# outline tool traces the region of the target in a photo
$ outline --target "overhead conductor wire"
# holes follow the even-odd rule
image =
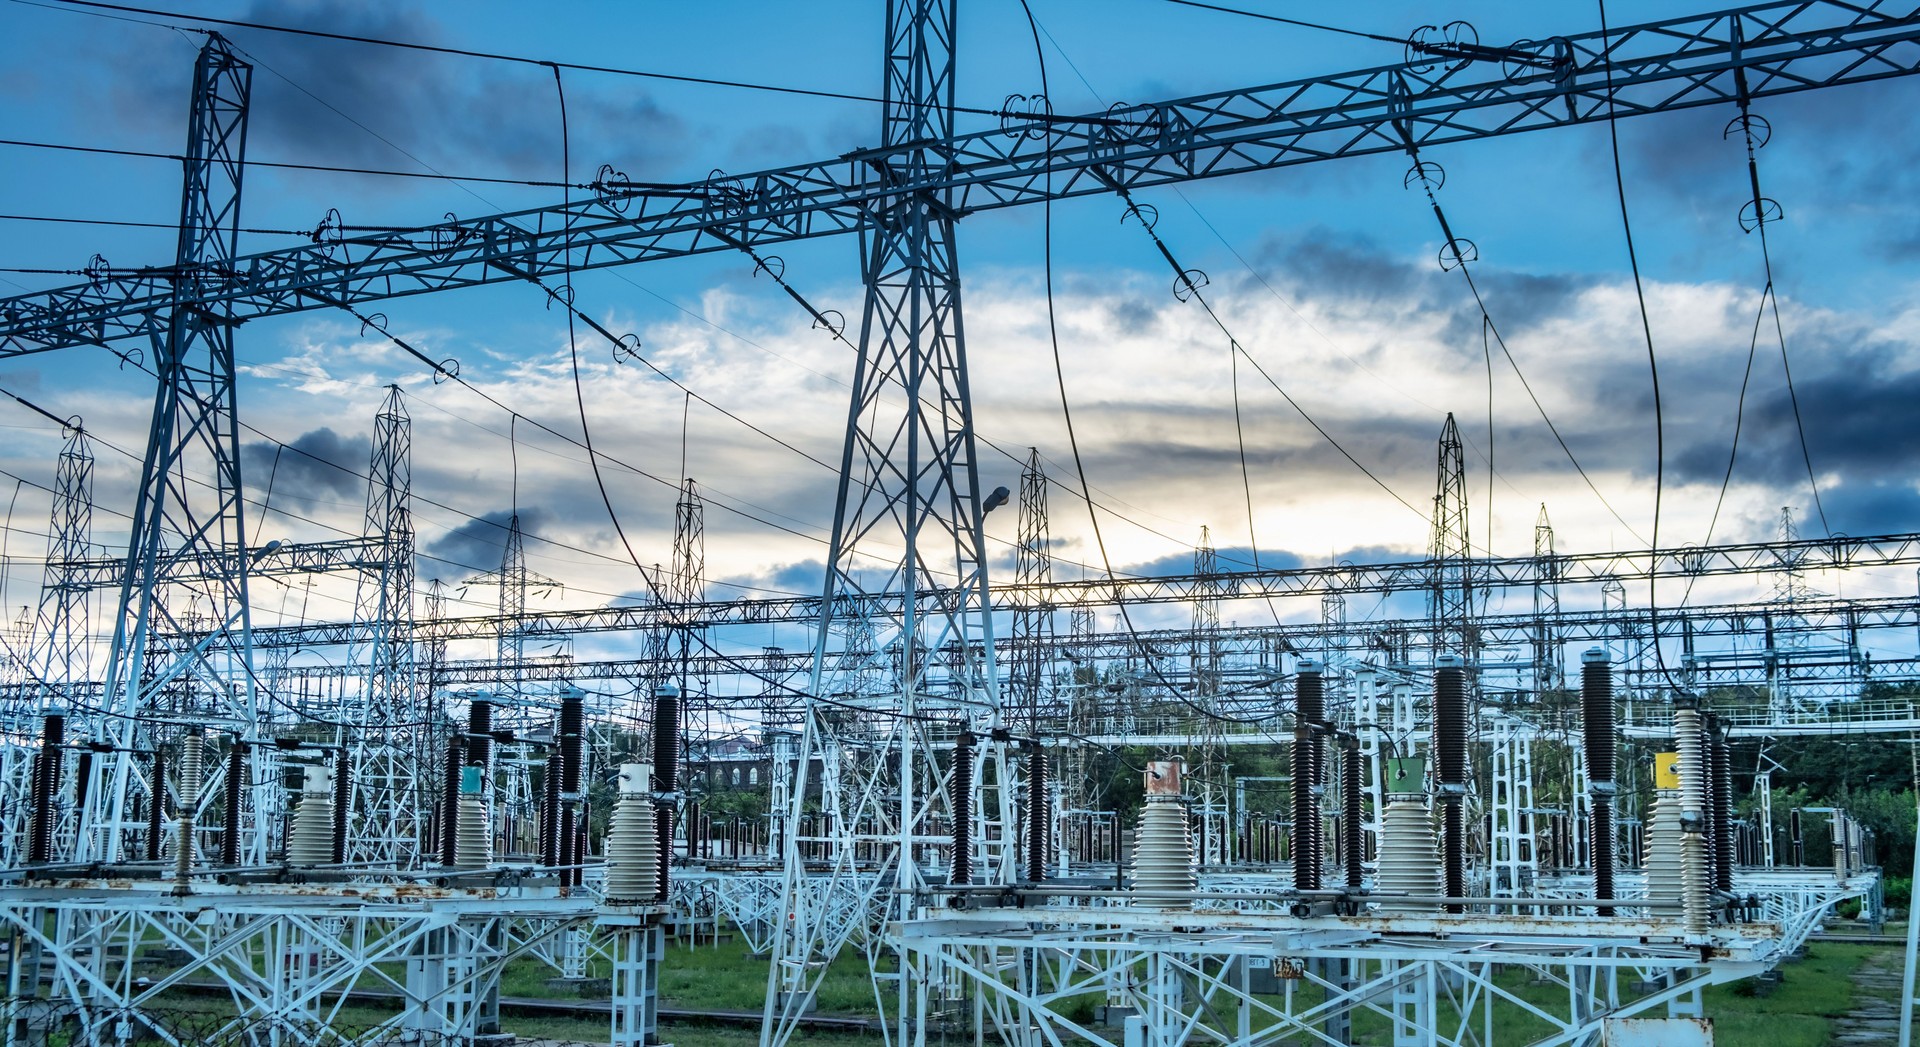
[[[1651,548],[1657,559],[1664,487],[1664,420],[1658,364],[1625,191],[1615,108],[1615,85],[1611,64],[1604,62],[1607,103],[1607,118],[1613,170],[1624,238],[1635,288],[1639,317],[1647,352],[1655,424],[1656,478],[1654,493]],[[1681,690],[1665,660],[1659,637],[1657,588],[1658,571],[1649,571],[1649,629],[1656,662],[1671,690]],[[1597,0],[1603,44],[1602,55],[1607,54],[1611,47],[1605,0]]]
[[[1053,288],[1052,257],[1052,207],[1051,172],[1049,168],[1043,204],[1043,251],[1050,346],[1062,412],[1074,466],[1081,489],[1078,494],[1088,507],[1091,527],[1107,577],[1112,581],[1114,574],[1079,447],[1064,376],[1064,367],[1059,344]],[[1160,670],[1148,648],[1137,639],[1139,635],[1125,603],[1117,604],[1126,631],[1143,653],[1143,662],[1173,698],[1202,716],[1213,721],[1244,724],[1260,724],[1274,719],[1277,714],[1253,717],[1228,716],[1188,699]],[[1048,93],[1046,65],[1040,43],[1038,26],[1027,0],[1020,0],[1032,33],[1040,70],[1042,96]]]
[[[590,424],[586,413],[573,320],[580,315],[572,299],[571,266],[563,267],[565,278],[563,304],[567,307],[571,370],[577,410],[582,428],[582,441],[597,488],[615,531],[628,556],[657,602],[666,604],[666,595],[657,581],[645,568],[633,547],[617,511],[613,505],[599,465],[599,455],[593,446]],[[807,696],[808,692],[762,674],[722,651],[704,636],[690,630],[688,636],[708,653],[735,670],[760,680],[763,684],[797,696]],[[570,166],[570,145],[567,124],[564,87],[559,66],[552,65],[562,122],[563,164]],[[858,711],[859,707],[816,696],[816,700]],[[568,180],[569,170],[563,174],[563,181]],[[571,233],[568,229],[563,231],[563,239]]]

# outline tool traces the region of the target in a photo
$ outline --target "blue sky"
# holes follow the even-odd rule
[[[1406,503],[1400,506],[1329,447],[1244,365],[1238,378],[1252,491],[1242,487],[1226,341],[1197,308],[1174,300],[1163,263],[1113,198],[1081,199],[1055,207],[1055,289],[1069,399],[1116,568],[1178,565],[1205,524],[1221,547],[1312,563],[1364,549],[1419,555],[1441,421],[1456,411],[1469,443],[1476,543],[1506,555],[1530,553],[1534,516],[1545,501],[1566,550],[1638,547],[1651,535],[1654,456],[1648,363],[1624,247],[1606,128],[1595,126],[1437,148],[1450,222],[1481,251],[1477,277],[1514,356],[1601,495],[1577,475],[1495,349],[1488,480],[1489,394],[1479,315],[1462,280],[1434,265],[1441,234],[1397,156],[1356,159],[1148,192],[1170,247],[1212,278],[1211,299],[1249,352]],[[1910,116],[1920,83],[1900,81],[1761,102],[1775,130],[1760,175],[1788,217],[1770,231],[1783,328],[1828,525],[1854,534],[1916,529],[1920,504],[1912,479],[1920,206]],[[1762,281],[1759,244],[1734,221],[1747,192],[1744,150],[1721,136],[1730,108],[1622,121],[1624,178],[1665,386],[1667,485],[1661,544],[1769,536],[1783,504],[1819,532],[1770,319],[1748,384],[1740,463],[1715,514]],[[580,453],[424,370],[344,317],[308,314],[251,323],[240,336],[242,414],[270,436],[363,470],[373,413],[388,382],[402,384],[414,420],[419,508],[422,573],[455,582],[490,563],[498,522],[519,500],[534,568],[569,585],[553,604],[597,603],[643,588],[623,559]],[[546,69],[232,29],[227,34],[256,63],[252,158],[551,181],[562,174],[558,104]],[[573,62],[871,94],[878,90],[881,4],[326,3],[200,3],[202,13]],[[816,457],[837,462],[851,361],[743,258],[718,256],[582,276],[578,302],[690,387]],[[1083,111],[1398,61],[1398,46],[1145,0],[1104,3],[1035,0],[1055,110]],[[608,162],[638,180],[687,181],[835,155],[878,139],[874,105],[572,72],[565,73],[576,181]],[[0,138],[178,152],[196,36],[47,6],[0,3]],[[1047,344],[1037,208],[969,217],[959,229],[980,434],[1017,457],[1037,445],[1062,481],[1072,468]],[[708,490],[708,557],[718,593],[816,588],[833,480],[814,464],[695,404],[684,416],[686,470]],[[528,288],[500,287],[392,303],[390,326],[533,419],[576,434],[564,319]],[[252,169],[242,224],[308,230],[333,208],[351,225],[415,224],[552,203],[556,190]],[[0,146],[0,214],[171,222],[179,208],[176,164]],[[580,342],[597,444],[658,478],[681,475],[683,398],[587,335]],[[134,452],[145,434],[148,386],[95,349],[0,362],[0,384]],[[1246,0],[1246,6],[1398,37],[1424,22],[1468,19],[1488,44],[1598,28],[1594,6],[1462,0],[1437,17],[1432,4],[1308,5]],[[277,492],[255,528],[262,537],[330,537],[359,528],[359,482],[260,444],[246,459],[252,486],[270,472]],[[994,0],[961,9],[959,99],[986,108],[1040,88],[1034,48],[1018,3]],[[77,269],[97,252],[117,266],[166,262],[167,231],[0,221],[0,267]],[[857,246],[842,237],[781,248],[790,281],[821,306],[859,315]],[[615,470],[612,496],[645,562],[667,559],[673,498],[670,487]],[[50,483],[59,432],[25,409],[0,414],[9,435],[0,466],[33,483]],[[16,497],[6,603],[30,600],[46,497],[28,486]],[[133,462],[101,451],[99,539],[112,546],[132,497]],[[1097,562],[1083,507],[1056,488],[1052,515],[1063,561]],[[343,597],[269,589],[262,615],[338,615]],[[983,486],[1019,486],[1014,461],[983,449]],[[1614,2],[1615,25],[1675,13],[1674,4]],[[68,277],[5,273],[4,295],[72,282]],[[1911,579],[1847,581],[1861,596],[1910,591]],[[300,242],[295,236],[247,236],[247,251]],[[997,540],[1013,538],[1011,513],[989,520]]]

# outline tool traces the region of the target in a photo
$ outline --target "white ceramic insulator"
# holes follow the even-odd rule
[[[1421,796],[1393,797],[1386,806],[1381,826],[1376,891],[1381,894],[1432,898],[1442,895],[1443,887],[1433,815]],[[1380,910],[1388,912],[1434,912],[1440,907],[1436,903],[1383,900],[1379,905]]]
[[[491,835],[485,803],[479,796],[462,794],[457,804],[457,816],[455,857],[457,866],[477,868],[487,866],[491,861]]]
[[[1704,935],[1708,931],[1710,901],[1704,828],[1706,815],[1706,794],[1699,712],[1691,708],[1675,709],[1673,725],[1678,756],[1677,770],[1681,785],[1681,808],[1685,820],[1697,828],[1687,832],[1683,824],[1681,847],[1681,896],[1686,932],[1692,935]]]
[[[622,794],[616,803],[606,841],[607,864],[605,898],[611,904],[634,904],[656,901],[658,894],[659,855],[654,807],[649,796]]]
[[[332,857],[332,828],[334,803],[331,796],[305,790],[295,811],[287,849],[288,862],[295,865],[317,865],[329,863]]]
[[[1133,891],[1136,897],[1145,900],[1159,899],[1171,905],[1189,905],[1191,900],[1176,896],[1194,890],[1197,885],[1194,848],[1186,812],[1182,804],[1150,798],[1143,808],[1136,836]]]
[[[179,813],[175,844],[175,879],[177,888],[185,889],[192,863],[196,800],[200,789],[203,749],[202,738],[190,734],[183,737],[179,768],[178,787]]]
[[[1648,830],[1646,866],[1647,896],[1650,901],[1677,903],[1682,900],[1682,841],[1680,799],[1678,790],[1659,790],[1654,801]]]

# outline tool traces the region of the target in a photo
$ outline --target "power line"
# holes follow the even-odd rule
[[[252,167],[386,177],[502,184],[544,188],[562,187],[562,183],[556,181],[487,176],[450,175],[435,171],[415,172],[290,162],[246,159],[243,166]],[[175,161],[186,161],[186,157],[180,154],[140,150],[44,142],[16,139],[0,139],[0,145],[57,151]],[[591,183],[570,188],[592,188]]]
[[[884,101],[870,96],[816,89],[559,61],[353,34],[340,33],[251,21],[84,0],[53,0],[68,6],[133,13],[203,24],[236,27],[299,36],[560,69],[832,99],[876,103]]]
[[[1399,45],[1408,44],[1406,39],[1280,16],[1188,0],[1163,0],[1168,3],[1311,29]]]

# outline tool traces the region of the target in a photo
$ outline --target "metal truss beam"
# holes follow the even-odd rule
[[[387,562],[386,544],[380,536],[312,542],[276,542],[248,551],[248,575],[254,578],[380,570]],[[87,589],[118,588],[127,577],[129,560],[122,557],[49,560],[47,570],[62,572],[67,586]],[[176,560],[175,579],[201,581],[220,578],[231,569],[233,556],[229,551],[202,549]]]
[[[235,321],[493,283],[556,279],[568,272],[854,232],[908,200],[937,195],[950,215],[1324,161],[1724,103],[1920,72],[1920,19],[1911,6],[1791,0],[1514,45],[1508,62],[1429,59],[1110,110],[1078,117],[1011,118],[1005,127],[886,144],[815,163],[664,189],[612,186],[577,202],[388,234],[343,239],[240,258],[186,293],[200,307],[227,302]],[[162,332],[179,292],[165,269],[108,274],[96,282],[0,300],[0,358]],[[938,164],[912,162],[921,151],[938,155]]]
[[[1801,572],[1920,565],[1920,532],[1634,551],[1475,560],[1475,584],[1492,589],[1533,589],[1545,574],[1564,586],[1601,585],[1616,581],[1685,579],[1774,573],[1794,563]],[[1425,591],[1432,584],[1432,562],[1416,560],[1377,564],[1340,564],[1301,568],[1076,581],[994,584],[988,597],[993,611],[1177,603],[1216,597],[1227,600]],[[438,619],[436,636],[447,641],[493,639],[505,628],[516,625],[528,639],[598,632],[648,631],[675,618],[709,630],[739,625],[816,622],[822,602],[815,596],[701,602],[680,609],[651,604],[534,613],[510,622],[494,614]],[[312,646],[353,643],[364,625],[346,622],[254,629],[256,646]],[[897,614],[903,598],[897,591],[862,594],[863,604],[877,614]],[[1505,629],[1506,624],[1535,620],[1524,616],[1491,616],[1483,628]],[[1686,620],[1680,610],[1658,612],[1660,628]],[[1796,602],[1796,614],[1809,614],[1821,601]],[[1646,617],[1646,612],[1627,609],[1627,621]],[[1845,601],[1850,606],[1869,608],[1877,601]],[[1359,634],[1370,627],[1359,623],[1344,628]]]

